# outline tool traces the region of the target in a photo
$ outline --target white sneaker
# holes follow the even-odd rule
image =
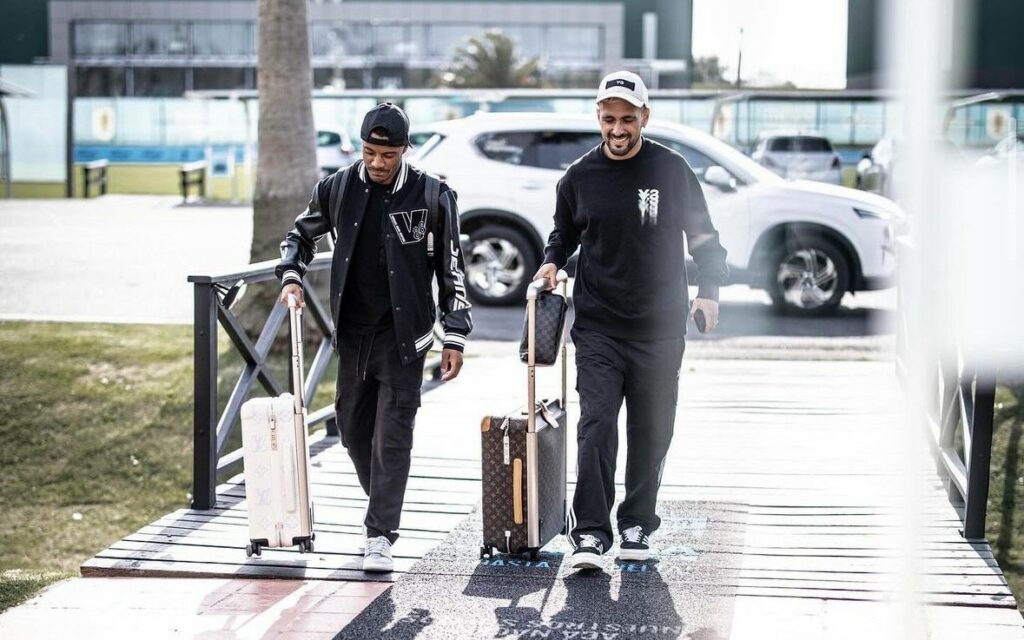
[[[363,564],[363,571],[368,572],[389,572],[393,571],[393,563],[391,547],[391,543],[385,535],[372,538],[368,538],[366,541]]]

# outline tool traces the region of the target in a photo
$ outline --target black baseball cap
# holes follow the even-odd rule
[[[397,147],[409,145],[409,130],[410,126],[408,117],[401,108],[389,102],[385,102],[377,105],[365,114],[360,133],[362,141],[371,143]],[[385,130],[387,138],[383,138],[376,134],[371,137],[371,132],[378,129]]]

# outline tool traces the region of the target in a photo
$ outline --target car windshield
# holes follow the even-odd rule
[[[329,131],[317,131],[317,145],[322,147],[327,146],[335,146],[341,144],[341,137],[338,133]]]
[[[687,140],[679,140],[680,143],[697,150],[716,164],[721,166],[743,182],[784,182],[783,178],[762,166],[728,144],[703,133],[695,132],[687,136]],[[672,135],[671,128],[652,134],[660,140],[667,138],[679,139],[679,134]],[[678,145],[673,144],[672,147],[679,151]],[[692,162],[688,155],[687,160]]]
[[[824,138],[811,136],[783,136],[769,140],[769,150],[773,152],[819,153],[832,153],[832,148],[828,140]]]

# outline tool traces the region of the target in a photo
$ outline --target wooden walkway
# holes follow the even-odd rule
[[[900,392],[889,361],[696,360],[691,353],[684,362],[676,435],[665,469],[661,501],[675,509],[709,509],[685,546],[663,551],[664,580],[671,583],[672,553],[710,559],[716,570],[674,583],[729,602],[728,619],[717,632],[723,638],[762,638],[773,624],[793,633],[784,637],[864,637],[836,634],[835,629],[870,631],[897,626],[900,599],[909,593],[920,605],[921,622],[935,637],[1024,638],[1024,623],[988,544],[966,542],[958,533],[959,520],[936,476],[922,438],[908,437]],[[218,509],[207,512],[180,509],[112,545],[82,566],[83,576],[139,575],[297,578],[323,580],[365,580],[368,576],[357,570],[364,498],[343,448],[327,439],[316,440],[313,479],[318,536],[314,555],[268,549],[262,559],[245,557],[246,530],[244,488],[239,477],[220,487]],[[403,583],[402,578],[458,580],[480,572],[474,564],[454,564],[443,570],[423,560],[479,504],[479,423],[483,414],[507,412],[522,402],[525,374],[514,358],[494,356],[468,359],[462,379],[426,394],[417,427],[414,461],[393,574],[371,579]],[[544,371],[541,386],[556,388],[552,371]],[[580,414],[571,398],[570,423]],[[619,482],[624,468],[624,451],[620,451]]]

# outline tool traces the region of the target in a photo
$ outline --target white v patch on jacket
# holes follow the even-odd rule
[[[410,212],[394,212],[389,214],[392,223],[397,233],[402,244],[413,244],[421,241],[425,238],[427,230],[428,209],[418,209]]]

